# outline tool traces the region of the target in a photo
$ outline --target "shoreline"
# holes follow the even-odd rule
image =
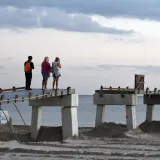
[[[124,124],[117,124],[113,122],[109,122],[109,123],[104,122],[101,126],[97,127],[79,127],[79,136],[77,137],[72,137],[70,138],[83,139],[84,137],[91,138],[129,138],[128,133],[132,133],[135,134],[139,133],[144,134],[149,134],[153,133],[157,134],[158,132],[160,135],[160,121],[154,121],[150,122],[144,122],[139,125],[136,130],[128,130],[126,125]],[[36,141],[33,141],[30,136],[30,132],[31,126],[27,125],[13,125],[12,127],[13,133],[7,124],[0,124],[0,141],[5,142],[16,140],[14,136],[15,133],[16,137],[22,142],[40,142],[47,141],[45,142],[63,141],[62,136],[62,127],[60,126],[41,126],[39,133],[39,135]]]
[[[109,123],[104,123],[99,127],[96,128],[92,127],[79,127],[79,137],[74,137],[66,139],[67,140],[55,139],[60,137],[59,135],[62,131],[60,126],[56,127],[46,126],[42,126],[40,132],[39,141],[25,142],[19,143],[14,139],[10,141],[4,142],[0,141],[0,158],[8,160],[12,159],[16,159],[27,160],[25,159],[36,160],[42,159],[49,160],[53,159],[62,160],[66,160],[75,159],[80,160],[80,159],[103,160],[110,159],[114,160],[125,159],[134,160],[145,159],[155,159],[160,158],[160,133],[158,129],[160,121],[154,121],[149,123],[142,123],[137,129],[132,131],[127,129],[126,125],[121,124]],[[12,127],[17,135],[21,133],[21,140],[28,140],[26,135],[30,134],[29,133],[30,126],[17,125]],[[0,138],[4,134],[10,138],[9,130],[3,126],[3,130],[0,130]],[[145,129],[144,133],[141,129]],[[157,129],[154,133],[153,131]]]

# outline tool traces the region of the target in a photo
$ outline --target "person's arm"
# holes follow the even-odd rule
[[[32,61],[30,64],[30,65],[32,69],[34,69],[34,65]]]
[[[52,67],[50,63],[49,62],[49,67],[51,70]]]
[[[51,71],[51,66],[49,62],[48,65],[48,70]]]
[[[60,68],[62,68],[61,64],[59,63],[61,62],[57,63],[57,66]]]
[[[53,61],[51,64],[51,73],[54,73]]]

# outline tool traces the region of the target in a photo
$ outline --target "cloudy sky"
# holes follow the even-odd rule
[[[41,70],[40,66],[45,56],[49,56],[52,62],[57,55],[61,58],[61,62],[63,67],[61,71],[62,75],[60,82],[60,88],[64,88],[70,86],[76,89],[77,93],[82,94],[93,94],[95,89],[99,88],[102,85],[107,87],[111,86],[116,87],[120,86],[123,87],[134,87],[134,74],[145,74],[146,86],[152,88],[156,87],[160,88],[160,52],[160,30],[160,1],[158,0],[71,0],[15,0],[0,0],[0,76],[1,88],[8,88],[13,86],[24,86],[24,79],[23,64],[29,54],[34,57],[35,68],[33,75],[32,87],[35,88],[41,87]],[[50,78],[48,87],[51,87],[52,78]]]

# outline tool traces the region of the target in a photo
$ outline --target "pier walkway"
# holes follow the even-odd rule
[[[146,121],[151,122],[153,119],[154,105],[160,104],[160,89],[159,91],[156,87],[153,91],[150,91],[148,87],[145,90],[144,87],[144,75],[135,75],[135,84],[134,88],[128,88],[130,87],[122,88],[121,87],[115,88],[111,88],[113,87],[106,88],[102,86],[101,86],[99,90],[95,90],[95,94],[93,96],[93,103],[97,106],[95,123],[95,127],[97,127],[101,125],[104,121],[105,106],[108,105],[122,105],[126,106],[126,118],[127,128],[132,130],[137,128],[136,121],[136,114],[137,96],[138,94],[142,94],[143,96],[143,102],[146,106]]]
[[[40,89],[35,89],[27,91],[22,87],[18,88],[13,87],[12,89],[6,89],[4,90],[0,89],[0,105],[28,101],[30,107],[31,105],[32,107],[31,133],[32,139],[36,140],[41,126],[41,117],[42,107],[46,106],[55,107],[62,107],[61,111],[62,115],[62,129],[63,139],[74,136],[78,136],[78,126],[77,107],[79,104],[78,94],[76,94],[75,89],[71,89],[69,86],[67,89],[55,90],[50,90],[44,91]],[[148,87],[144,90],[144,75],[135,75],[135,84],[134,88],[128,88],[130,87],[122,88],[121,87],[115,88],[110,87],[108,88],[101,86],[99,90],[95,90],[93,97],[93,104],[97,106],[96,113],[95,123],[95,127],[100,126],[104,121],[104,115],[106,105],[124,105],[126,108],[126,118],[127,128],[132,130],[137,128],[136,121],[136,115],[137,95],[142,93],[143,97],[143,103],[146,104],[146,121],[151,122],[153,119],[154,105],[160,104],[160,91],[156,88],[151,92]]]
[[[79,102],[78,97],[79,96],[75,93],[75,89],[71,89],[69,86],[67,89],[53,90],[48,90],[44,91],[41,89],[39,89],[25,90],[24,87],[18,88],[13,87],[12,89],[3,89],[5,90],[0,89],[0,105],[28,101],[30,107],[31,106],[32,106],[32,110],[31,131],[31,138],[36,141],[41,125],[41,117],[42,107],[46,106],[55,107],[62,107],[61,111],[62,115],[62,129],[63,139],[74,136],[74,135],[78,136],[78,128],[77,107]]]

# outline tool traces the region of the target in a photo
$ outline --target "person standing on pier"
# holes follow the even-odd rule
[[[52,67],[53,79],[53,89],[55,89],[54,87],[55,87],[56,84],[56,88],[57,90],[58,88],[59,77],[61,76],[60,71],[61,65],[59,57],[56,57],[54,62],[52,63]]]
[[[34,69],[34,63],[32,61],[33,57],[32,56],[28,56],[28,60],[24,63],[24,69],[26,82],[25,87],[26,90],[33,90],[29,87],[31,86],[32,74],[32,69]]]
[[[50,63],[49,62],[49,57],[45,57],[44,60],[41,65],[42,71],[41,70],[43,78],[42,83],[42,90],[45,90],[47,86],[48,78],[50,77],[51,67]]]

